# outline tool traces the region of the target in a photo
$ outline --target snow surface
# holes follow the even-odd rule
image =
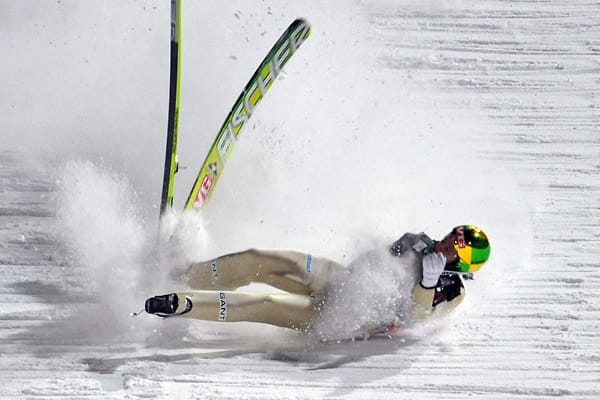
[[[594,1],[390,1],[274,1],[184,2],[182,86],[179,155],[184,168],[176,178],[176,207],[180,209],[208,146],[241,87],[282,30],[298,15],[312,22],[313,35],[292,59],[245,129],[203,219],[180,214],[168,216],[160,236],[174,236],[170,246],[156,237],[166,124],[168,73],[169,2],[95,2],[22,0],[0,4],[3,94],[0,98],[0,183],[0,398],[5,399],[284,399],[547,398],[600,399],[599,273],[600,215],[600,5]],[[468,297],[455,316],[443,323],[418,327],[401,338],[317,344],[298,334],[258,324],[224,324],[127,316],[150,295],[177,289],[170,275],[190,262],[253,246],[302,248],[346,263],[375,244],[391,242],[406,231],[423,231],[440,238],[451,226],[467,222],[483,226],[493,241],[491,262],[467,286]]]

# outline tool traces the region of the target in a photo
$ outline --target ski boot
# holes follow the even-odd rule
[[[176,293],[166,295],[156,296],[147,299],[145,303],[145,311],[149,314],[153,314],[164,318],[181,315],[189,312],[192,308],[192,301],[186,297],[184,306],[180,308],[179,299]]]

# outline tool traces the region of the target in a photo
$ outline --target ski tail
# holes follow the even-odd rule
[[[253,113],[255,108],[272,85],[284,66],[299,47],[309,36],[311,32],[310,24],[305,19],[295,19],[280,37],[260,64],[235,102],[219,131],[204,161],[185,204],[185,209],[195,209],[200,210],[204,209],[223,171],[225,164],[231,153],[238,135]]]
[[[181,36],[181,0],[171,0],[171,32],[170,55],[170,76],[169,105],[166,148],[165,157],[165,164],[163,178],[163,184],[160,209],[160,215],[163,215],[167,208],[173,207],[173,198],[174,176],[177,171],[177,142],[180,86]]]

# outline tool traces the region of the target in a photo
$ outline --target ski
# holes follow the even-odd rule
[[[181,0],[171,0],[171,31],[170,54],[170,78],[169,101],[166,150],[165,155],[165,162],[163,178],[163,184],[160,209],[161,217],[169,206],[170,209],[173,205],[173,198],[174,176],[177,171],[177,141],[178,125],[180,82],[180,68],[181,48],[180,44],[181,32]]]
[[[309,36],[311,32],[310,24],[305,19],[295,19],[276,42],[256,70],[235,102],[219,131],[201,167],[185,204],[185,209],[193,209],[200,210],[204,209],[223,171],[225,164],[231,153],[238,135],[251,116],[255,109],[275,80],[284,66],[299,47]]]

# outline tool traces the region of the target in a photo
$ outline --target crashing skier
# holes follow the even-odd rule
[[[363,302],[357,307],[353,305],[352,310],[359,308],[362,315],[346,334],[358,335],[391,334],[412,321],[421,320],[433,314],[444,314],[453,309],[464,299],[465,290],[461,276],[468,278],[488,260],[490,252],[489,240],[482,230],[472,225],[462,225],[456,227],[440,241],[433,240],[425,234],[406,233],[383,252],[375,252],[360,258],[346,267],[328,259],[293,250],[262,250],[254,249],[222,256],[214,260],[192,264],[186,274],[190,290],[148,298],[145,303],[145,312],[162,317],[184,317],[210,321],[257,322],[308,332],[318,330],[320,321],[336,313],[346,313],[344,305],[359,296]],[[393,287],[401,285],[408,288],[407,297],[394,290],[378,294],[377,300],[352,291],[352,282],[363,281],[379,271],[384,271],[380,278]],[[276,293],[264,293],[236,291],[240,287],[260,282],[281,290]],[[378,311],[369,313],[373,308]]]

